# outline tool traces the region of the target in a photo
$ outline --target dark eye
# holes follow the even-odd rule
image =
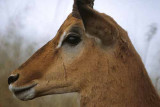
[[[77,45],[81,40],[81,39],[78,34],[69,34],[65,40],[64,42],[69,44],[73,46]]]

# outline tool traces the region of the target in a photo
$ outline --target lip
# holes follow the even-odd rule
[[[9,85],[9,87],[10,91],[14,93],[14,97],[15,95],[18,99],[23,100],[29,100],[34,98],[35,94],[34,88],[37,84],[36,83],[28,86],[22,87],[14,87],[13,85]]]
[[[38,84],[32,84],[32,85],[24,87],[19,87],[21,88],[15,87],[14,88],[13,86],[12,91],[14,94],[18,94],[23,92],[29,90],[37,85]]]

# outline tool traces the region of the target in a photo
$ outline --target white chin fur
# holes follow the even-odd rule
[[[9,85],[9,90],[12,92],[15,97],[21,100],[25,100],[23,101],[28,100],[30,100],[34,98],[35,96],[35,89],[33,88],[31,88],[27,90],[20,92],[16,93],[15,90],[19,90],[22,88],[13,87],[13,85]]]

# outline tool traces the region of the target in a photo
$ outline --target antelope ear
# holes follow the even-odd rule
[[[86,33],[87,33],[92,36],[98,37],[101,40],[102,44],[107,45],[108,45],[114,42],[115,41],[115,37],[119,34],[117,34],[118,32],[117,28],[114,26],[112,22],[109,22],[112,20],[106,20],[104,16],[103,16],[98,12],[92,9],[90,6],[86,5],[86,3],[82,0],[78,0],[76,1],[78,12],[79,10],[79,15],[80,15],[84,25]]]
[[[79,19],[81,19],[81,17],[78,11],[77,6],[77,0],[74,0],[73,8],[72,13],[73,16]],[[92,8],[93,8],[94,4],[94,0],[82,0],[85,4]]]

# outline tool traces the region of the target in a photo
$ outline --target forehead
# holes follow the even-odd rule
[[[79,19],[72,16],[72,14],[70,14],[64,22],[60,28],[57,33],[57,36],[59,36],[63,34],[65,32],[69,32],[67,31],[74,30],[76,33],[76,29],[73,28],[83,28],[83,25],[82,20]]]
[[[61,47],[62,42],[65,37],[66,34],[70,32],[72,32],[79,33],[80,35],[81,30],[79,30],[84,28],[83,25],[82,20],[79,19],[72,16],[72,14],[70,14],[61,26],[56,35],[54,39],[53,37],[53,42],[56,42],[57,46],[55,47],[57,48]]]

